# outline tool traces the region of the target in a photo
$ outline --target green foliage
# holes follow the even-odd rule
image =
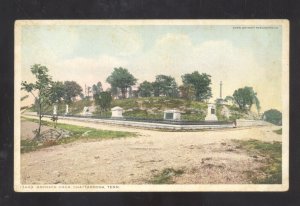
[[[187,113],[189,114],[182,114],[181,117],[182,120],[193,121],[204,121],[206,114],[202,113],[197,113],[193,114]]]
[[[194,85],[190,84],[186,84],[179,86],[179,89],[181,93],[181,97],[188,100],[192,100],[195,99],[196,90],[195,89]]]
[[[48,95],[48,100],[49,100],[48,104],[51,105],[54,103],[58,103],[62,102],[63,98],[64,98],[65,92],[64,84],[62,82],[56,81],[58,82],[51,82],[51,84]]]
[[[252,171],[247,171],[248,176],[252,181],[253,183],[258,184],[281,184],[282,182],[282,146],[281,142],[275,142],[271,143],[267,142],[263,142],[258,140],[252,140],[248,140],[247,141],[241,140],[234,140],[235,143],[239,144],[240,148],[245,150],[252,156],[261,155],[259,156],[266,157],[264,161],[265,165],[260,168],[260,171],[264,173],[267,177],[261,178],[257,177],[255,173]]]
[[[216,107],[216,115],[219,121],[228,121],[229,119],[225,116],[221,114],[221,110],[222,112],[223,105],[221,105],[217,104]]]
[[[130,117],[141,118],[145,119],[143,118],[152,119],[163,119],[163,112],[158,112],[154,114],[150,114],[145,110],[138,110],[140,109],[132,111],[127,111],[123,113],[124,118],[125,117]]]
[[[118,68],[114,68],[114,70],[112,73],[106,80],[111,86],[111,87],[115,89],[118,88],[120,89],[122,94],[122,98],[125,98],[127,90],[132,86],[136,84],[137,80],[131,73],[129,73],[127,69],[120,67]]]
[[[152,84],[154,91],[154,96],[159,97],[157,96],[164,95],[168,97],[177,97],[179,93],[178,90],[177,84],[174,78],[170,76],[162,75],[157,75],[155,80]]]
[[[172,168],[165,168],[162,172],[154,176],[149,182],[151,184],[171,184],[176,183],[172,180],[174,176],[179,176],[183,174],[184,172],[185,171],[181,170],[182,169],[176,170]]]
[[[150,97],[152,95],[153,91],[153,87],[152,83],[148,82],[149,81],[145,81],[141,83],[139,87],[138,92],[141,97]]]
[[[39,114],[39,126],[36,133],[37,138],[40,134],[41,127],[42,111],[43,113],[42,108],[45,104],[49,103],[49,94],[51,93],[51,89],[52,79],[48,74],[48,68],[39,64],[36,64],[31,67],[31,72],[35,77],[37,82],[33,83],[27,83],[26,81],[22,81],[21,84],[21,89],[26,91],[30,93],[34,96],[36,105],[37,106],[37,110]]]
[[[93,96],[95,97],[95,95],[99,95],[101,91],[102,92],[103,91],[102,84],[101,82],[96,83],[98,84],[93,84],[92,89]]]
[[[205,73],[199,74],[199,72],[198,71],[194,71],[194,72],[190,74],[186,74],[182,75],[182,80],[185,86],[186,85],[193,85],[195,89],[195,99],[201,101],[206,100],[212,97],[211,89],[210,84],[211,86],[211,76]]]
[[[258,111],[259,113],[260,107],[260,103],[257,97],[257,93],[255,92],[254,91],[252,87],[243,87],[245,88],[240,88],[237,90],[235,90],[233,94],[233,98],[234,102],[238,105],[240,109],[250,111],[253,104],[255,104]]]
[[[282,125],[282,113],[279,111],[275,109],[271,109],[269,110],[265,112],[264,111],[263,118],[264,120],[273,124],[278,125]]]
[[[64,84],[64,99],[66,103],[70,104],[74,99],[76,97],[80,95],[81,95],[82,91],[82,89],[81,87],[77,82],[73,81],[65,81]]]
[[[95,100],[95,103],[100,107],[100,111],[106,111],[111,108],[112,97],[110,92],[100,92],[99,94],[95,94],[94,96]]]

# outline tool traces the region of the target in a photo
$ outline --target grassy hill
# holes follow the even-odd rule
[[[134,98],[114,100],[113,101],[111,106],[113,107],[118,106],[123,108],[124,110],[123,116],[126,117],[143,118],[154,119],[162,119],[164,110],[171,109],[176,109],[181,111],[181,119],[185,120],[198,121],[204,120],[207,112],[207,103],[195,101],[190,101],[182,99],[177,98],[163,97],[148,97],[146,98]],[[228,105],[224,106],[218,104],[216,114],[219,120],[229,120],[242,118],[247,119],[257,119],[258,117],[255,113],[251,112],[246,112],[241,110],[237,107]],[[93,101],[83,100],[79,100],[69,105],[69,113],[75,115],[79,115],[83,110],[84,106],[90,106],[92,111],[95,116],[100,116],[111,117],[111,112],[100,113],[97,107],[95,106]],[[229,109],[231,116],[228,118],[221,114],[222,107],[226,107]],[[58,104],[58,114],[64,114],[65,110],[65,104]],[[52,107],[45,107],[44,110],[46,113],[51,114],[53,109]]]

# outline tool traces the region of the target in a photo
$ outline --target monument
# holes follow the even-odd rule
[[[56,103],[53,107],[53,115],[57,115],[57,106]]]
[[[111,117],[114,118],[123,118],[122,112],[123,114],[123,108],[117,106],[115,107],[114,107],[111,109],[112,115]]]
[[[216,108],[215,104],[210,104],[212,103],[208,104],[208,108],[206,118],[205,116],[205,121],[218,121],[218,119],[216,115]]]
[[[69,111],[69,107],[67,103],[66,106],[65,115],[68,115]]]
[[[164,113],[164,120],[180,120],[181,118],[181,113],[177,110],[165,110]]]

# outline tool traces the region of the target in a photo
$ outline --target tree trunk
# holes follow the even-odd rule
[[[126,93],[127,89],[125,88],[121,88],[122,98],[125,99],[126,97]]]
[[[38,139],[40,137],[41,127],[42,111],[41,113],[42,108],[41,110],[42,106],[40,102],[39,103],[39,125],[38,130],[36,136]]]

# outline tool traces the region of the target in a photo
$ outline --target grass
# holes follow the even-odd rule
[[[34,151],[38,149],[47,147],[55,145],[64,144],[70,143],[79,140],[96,140],[111,139],[115,138],[136,137],[138,133],[119,131],[101,130],[92,128],[72,125],[67,124],[57,123],[57,128],[69,131],[71,132],[71,136],[66,138],[64,138],[54,141],[48,141],[41,144],[38,141],[34,140],[21,140],[21,153],[25,152]],[[52,123],[46,121],[42,121],[42,125],[48,126],[52,126]],[[37,119],[26,118],[22,118],[22,119],[38,123]]]
[[[239,144],[239,148],[246,150],[251,156],[258,155],[265,157],[263,161],[264,165],[259,169],[260,171],[261,172],[265,174],[265,177],[258,177],[254,171],[246,171],[246,175],[247,174],[249,179],[255,184],[281,184],[282,182],[282,146],[281,142],[276,142],[276,141],[272,143],[260,141],[258,140],[249,140],[245,141],[239,140],[234,140],[235,143]]]
[[[165,168],[162,172],[154,176],[149,182],[149,183],[154,184],[171,184],[176,183],[172,180],[174,176],[179,176],[183,174],[184,172],[185,171],[181,170],[182,169],[176,170],[172,168]]]
[[[150,119],[163,119],[163,112],[158,112],[153,114],[149,114],[146,110],[135,110],[133,111],[127,111],[123,113],[123,116],[126,117],[145,118]]]
[[[181,117],[182,120],[193,121],[203,121],[205,119],[205,115],[202,113],[196,113],[194,114],[182,114]]]

